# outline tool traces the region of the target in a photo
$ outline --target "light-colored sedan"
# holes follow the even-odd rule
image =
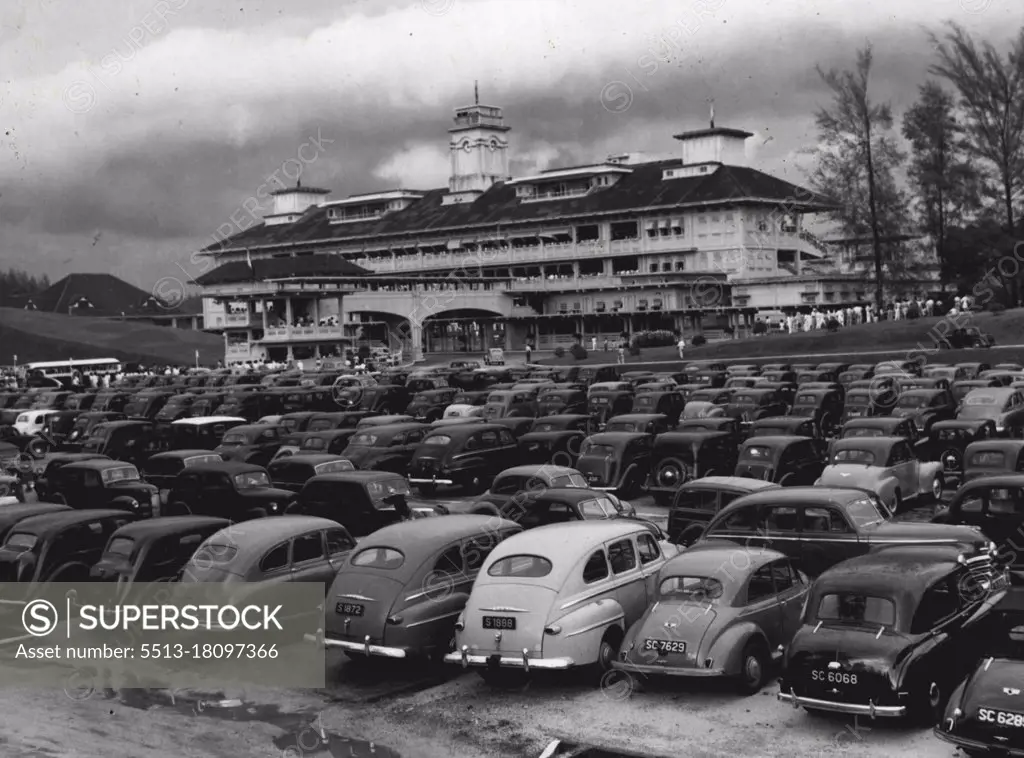
[[[753,551],[741,546],[708,544],[696,546],[668,561],[659,573],[656,598],[642,618],[629,629],[614,667],[632,679],[651,676],[734,678],[741,693],[750,695],[761,690],[768,678],[769,664],[782,655],[800,625],[802,607],[811,581],[794,567],[787,556],[772,550]]]
[[[914,452],[909,441],[901,437],[859,437],[837,440],[833,446],[829,463],[814,486],[857,488],[873,491],[894,512],[899,511],[905,502],[927,500],[938,501],[941,497],[944,485],[942,462],[922,462]]]
[[[513,536],[498,545],[481,568],[465,608],[456,624],[456,650],[444,658],[448,662],[476,668],[486,680],[495,680],[504,669],[528,673],[533,669],[562,670],[589,665],[598,677],[610,670],[627,628],[637,621],[654,599],[658,573],[667,560],[678,553],[676,546],[660,541],[657,527],[628,519],[552,524]]]

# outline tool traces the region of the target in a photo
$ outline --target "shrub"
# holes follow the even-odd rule
[[[554,357],[561,358],[565,356],[565,349],[561,346],[557,346],[554,351]]]
[[[723,332],[731,338],[735,335],[735,328],[731,326],[728,326],[723,329]]]
[[[674,333],[668,330],[654,330],[652,331],[644,331],[636,333],[632,338],[631,345],[642,348],[647,347],[659,347],[675,345],[678,339]]]
[[[768,327],[766,323],[762,321],[757,321],[753,326],[753,334],[758,335],[764,334],[768,332]]]
[[[707,341],[704,335],[698,334],[693,337],[691,341],[692,346],[697,347],[706,345]]]
[[[833,333],[838,331],[840,326],[838,321],[834,318],[829,318],[826,325],[828,331]]]
[[[986,305],[986,310],[990,312],[997,313],[1002,312],[1006,310],[1006,306],[1002,303],[993,301]]]
[[[907,309],[906,315],[908,319],[918,319],[921,315],[920,310],[916,304],[911,304]]]
[[[570,349],[572,356],[577,360],[585,360],[588,356],[588,351],[580,344],[578,343],[573,345]]]
[[[632,344],[629,349],[629,354],[632,356],[640,356],[641,352],[640,345]]]

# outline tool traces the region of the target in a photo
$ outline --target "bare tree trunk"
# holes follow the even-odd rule
[[[864,121],[869,204],[869,209],[871,221],[876,283],[875,298],[879,313],[883,312],[884,306],[882,255],[875,194],[875,181],[871,140],[872,133],[870,119],[866,110]]]

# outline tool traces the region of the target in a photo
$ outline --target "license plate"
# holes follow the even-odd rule
[[[599,480],[598,476],[594,474],[587,474],[586,477],[587,481],[591,482],[595,482]]]
[[[341,615],[356,616],[360,617],[364,615],[364,606],[360,604],[355,604],[339,602],[336,605],[335,609],[336,613]]]
[[[824,671],[814,670],[811,675],[812,681],[819,682],[826,682],[836,684],[841,684],[854,685],[858,684],[858,678],[857,674],[853,673],[834,671]]]
[[[646,639],[643,644],[643,651],[651,650],[656,651],[659,655],[674,654],[685,654],[686,650],[686,643],[683,641],[675,641],[652,639]]]
[[[484,629],[505,630],[516,630],[516,617],[510,617],[482,616],[482,624]]]
[[[1015,728],[1024,728],[1024,714],[1003,711],[993,709],[979,708],[977,718],[980,722]]]

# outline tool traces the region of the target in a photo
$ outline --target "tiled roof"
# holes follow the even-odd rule
[[[252,267],[246,261],[233,261],[217,267],[205,273],[197,280],[198,284],[205,286],[246,281],[262,281],[270,279],[309,276],[358,276],[371,275],[372,272],[336,255],[325,254],[252,260]]]
[[[663,180],[663,171],[683,165],[680,158],[632,165],[632,173],[623,177],[613,186],[581,196],[537,202],[524,202],[517,199],[514,187],[504,183],[496,184],[472,203],[441,205],[447,188],[431,190],[403,210],[392,212],[378,219],[340,224],[329,223],[326,209],[313,207],[294,223],[255,226],[205,249],[213,251],[336,241],[354,241],[391,236],[425,235],[443,230],[465,230],[470,228],[538,224],[557,219],[578,218],[618,212],[755,201],[776,203],[794,211],[826,210],[836,206],[833,202],[808,190],[751,168],[723,165],[709,175]]]

